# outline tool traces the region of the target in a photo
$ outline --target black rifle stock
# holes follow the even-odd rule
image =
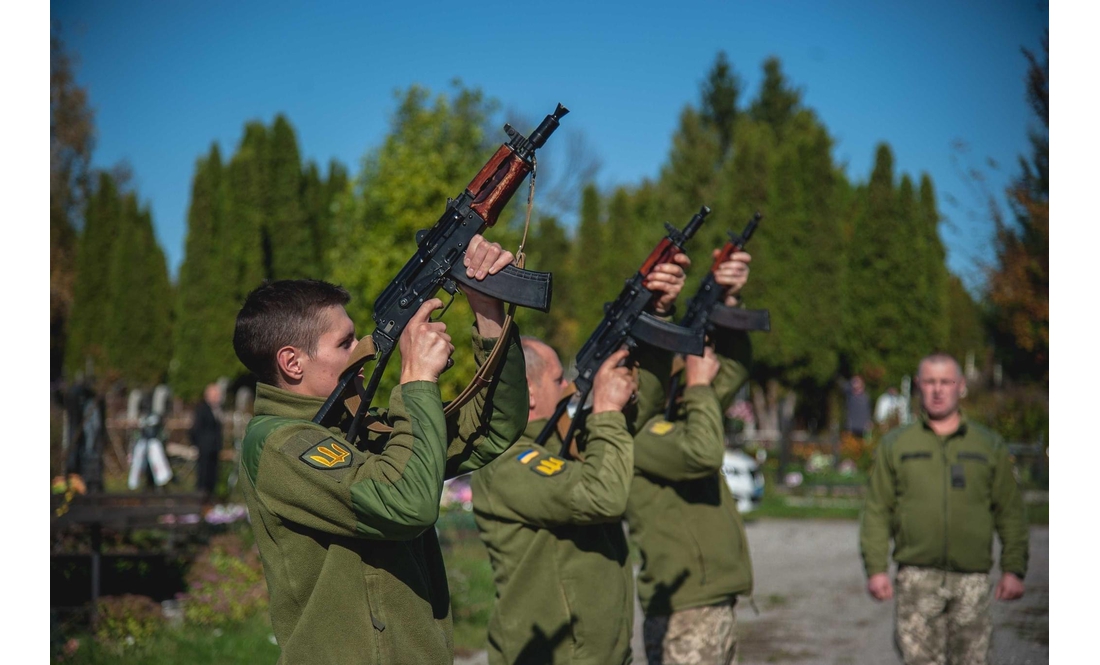
[[[710,270],[702,280],[695,294],[691,299],[680,322],[680,326],[708,335],[713,335],[716,328],[747,331],[752,330],[770,331],[770,315],[768,310],[747,310],[726,306],[723,302],[726,288],[716,282],[715,273],[720,265],[730,259],[734,253],[743,250],[762,218],[761,212],[756,212],[740,235],[729,232],[730,240],[724,245],[715,259]],[[682,375],[678,374],[673,380],[665,413],[666,420],[672,420],[676,400],[680,387]]]
[[[445,212],[432,228],[417,234],[417,250],[375,301],[373,317],[376,328],[371,334],[377,357],[375,368],[360,395],[360,404],[348,431],[348,440],[354,442],[362,419],[370,405],[387,364],[405,327],[423,303],[442,289],[453,295],[458,283],[516,305],[549,311],[552,294],[551,274],[508,267],[479,281],[466,276],[463,260],[472,238],[497,222],[499,214],[534,166],[534,155],[556,129],[568,109],[560,104],[527,138],[507,124],[503,128],[511,139],[498,149],[457,199],[449,200]],[[336,387],[313,419],[316,424],[331,424],[339,418],[339,409],[333,409],[348,392],[360,370],[360,364],[345,369]]]
[[[655,294],[643,286],[646,277],[657,264],[670,262],[674,255],[682,251],[684,245],[696,232],[711,210],[704,205],[681,232],[666,221],[667,235],[652,252],[635,275],[627,280],[619,296],[612,302],[606,304],[604,317],[579,351],[575,363],[577,375],[574,381],[578,403],[577,412],[564,437],[561,454],[565,456],[575,433],[583,422],[585,402],[592,389],[595,374],[606,358],[624,345],[631,349],[640,341],[678,353],[698,354],[704,351],[704,334],[662,321],[647,311],[655,299]],[[567,408],[570,399],[563,399],[536,439],[537,444],[544,444]]]

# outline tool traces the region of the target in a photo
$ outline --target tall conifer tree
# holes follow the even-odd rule
[[[907,323],[904,300],[913,294],[907,293],[904,260],[905,249],[903,228],[898,221],[893,154],[889,146],[884,143],[878,146],[871,178],[864,192],[861,210],[857,217],[849,257],[849,320],[848,337],[852,344],[853,370],[864,372],[874,385],[881,382],[889,360],[899,349],[899,332]]]
[[[712,126],[718,134],[720,152],[724,158],[732,143],[735,123],[738,112],[737,104],[741,87],[741,82],[733,70],[724,51],[720,50],[703,86],[701,111],[703,119]]]
[[[106,320],[105,313],[109,299],[111,254],[118,235],[121,215],[120,196],[114,177],[101,171],[96,179],[96,185],[89,199],[85,215],[85,226],[78,248],[73,302],[66,356],[66,366],[74,373],[84,370],[86,359],[90,358],[101,378],[108,359],[106,344]]]
[[[766,60],[763,67],[764,79],[760,93],[748,111],[754,119],[769,125],[781,140],[784,135],[788,124],[797,111],[801,101],[801,94],[789,86],[781,70],[779,58],[771,57]]]
[[[525,267],[534,270],[553,272],[553,300],[552,309],[548,314],[522,308],[517,309],[517,317],[526,333],[541,338],[562,354],[573,354],[577,349],[578,325],[573,293],[582,291],[581,284],[571,253],[571,241],[564,227],[553,216],[542,216],[532,228]]]
[[[231,259],[227,279],[234,289],[233,298],[239,305],[251,290],[257,287],[270,273],[270,241],[265,235],[266,185],[268,181],[268,134],[261,122],[251,122],[246,125],[240,146],[228,165],[227,174],[226,231],[222,245]]]
[[[602,304],[618,295],[616,287],[612,285],[612,278],[601,269],[605,262],[605,253],[613,251],[609,244],[602,212],[603,207],[601,197],[595,184],[589,183],[582,192],[580,217],[578,223],[576,238],[573,250],[573,261],[578,270],[573,277],[584,284],[584,291],[587,295],[586,304],[578,303],[581,309],[577,313],[581,337],[586,336],[592,332],[603,316]]]
[[[269,277],[273,279],[320,278],[315,232],[309,226],[302,201],[302,165],[294,131],[285,117],[281,114],[276,117],[269,135],[268,167],[264,212],[266,244],[269,248]]]
[[[948,342],[950,325],[948,312],[949,302],[949,273],[946,263],[946,252],[939,233],[939,226],[941,219],[936,201],[934,185],[929,175],[925,172],[920,178],[918,213],[918,231],[924,238],[922,271],[926,280],[926,294],[924,306],[928,314],[928,343],[932,349],[943,349]]]
[[[198,399],[206,384],[222,376],[233,377],[243,370],[232,349],[231,342],[235,318],[239,305],[240,285],[226,277],[237,275],[238,257],[233,254],[231,245],[232,235],[227,214],[227,188],[219,148],[214,144],[207,158],[198,160],[193,180],[184,258],[180,268],[177,289],[172,371],[173,389],[184,399]]]
[[[147,208],[140,208],[135,192],[128,192],[121,200],[119,233],[112,249],[109,270],[108,300],[104,311],[106,324],[105,337],[108,363],[114,373],[132,386],[150,388],[165,379],[171,357],[171,314],[172,296],[164,255],[154,236],[151,216]]]

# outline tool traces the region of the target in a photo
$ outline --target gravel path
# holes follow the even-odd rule
[[[858,551],[858,522],[852,521],[798,520],[759,520],[746,525],[754,565],[756,614],[748,602],[738,603],[738,618],[741,636],[739,665],[791,664],[806,665],[890,665],[900,662],[893,645],[894,602],[875,603],[867,594]],[[1032,665],[1049,663],[1048,630],[1048,527],[1031,527],[1030,562],[1024,599],[1011,603],[994,602],[993,664],[999,665]],[[641,610],[635,606],[634,664],[646,664],[641,638]],[[487,662],[482,652],[472,658],[456,660],[462,665],[479,665]]]
[[[746,665],[769,663],[814,663],[842,665],[875,665],[900,662],[893,647],[894,601],[877,603],[865,592],[865,583],[858,552],[858,523],[847,521],[767,520],[747,525],[756,581],[755,601],[761,613],[757,616],[747,604],[740,605],[738,613],[743,636],[740,663]],[[993,602],[994,637],[993,662],[999,664],[1047,663],[1050,657],[1047,642],[1048,578],[1048,530],[1044,527],[1031,529],[1031,560],[1024,598],[1014,603]]]

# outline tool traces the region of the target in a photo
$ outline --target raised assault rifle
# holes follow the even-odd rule
[[[748,310],[724,305],[725,287],[716,283],[715,273],[720,265],[730,259],[734,253],[743,250],[762,218],[761,212],[756,212],[740,235],[729,232],[730,239],[722,248],[688,305],[680,323],[682,327],[704,334],[711,335],[716,327],[732,330],[749,331],[770,331],[770,315],[768,310]],[[683,374],[677,374],[673,381],[666,410],[666,420],[671,420]]]
[[[486,227],[494,225],[501,211],[526,177],[534,169],[534,155],[556,129],[568,109],[559,104],[527,138],[507,124],[503,128],[511,140],[498,149],[457,199],[449,200],[445,212],[432,228],[417,234],[417,251],[375,301],[373,317],[376,327],[370,336],[378,358],[373,373],[359,396],[360,401],[347,435],[348,441],[354,441],[363,417],[370,405],[388,361],[406,325],[422,304],[442,289],[453,296],[459,283],[512,304],[548,311],[552,295],[551,274],[525,270],[510,266],[479,281],[466,275],[463,260],[470,241]],[[366,356],[342,372],[337,386],[312,420],[317,424],[331,424],[339,419],[339,409],[332,409],[350,389]]]
[[[704,347],[704,335],[702,331],[691,331],[677,325],[665,322],[646,311],[652,304],[656,294],[643,286],[646,277],[656,265],[669,262],[674,255],[682,251],[684,245],[696,232],[711,210],[704,205],[681,232],[666,221],[667,236],[659,243],[632,278],[628,279],[616,300],[605,305],[605,316],[579,352],[575,361],[577,376],[574,380],[578,402],[577,412],[563,439],[561,455],[566,456],[573,437],[585,418],[584,405],[593,386],[594,376],[605,359],[625,344],[630,349],[634,349],[639,341],[677,353],[702,354]],[[537,443],[544,444],[567,408],[571,398],[562,400],[536,439]]]

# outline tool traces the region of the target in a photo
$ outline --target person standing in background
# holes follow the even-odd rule
[[[223,433],[220,415],[220,407],[222,400],[221,390],[215,382],[206,386],[203,399],[196,407],[190,432],[191,443],[197,447],[199,452],[198,465],[198,475],[196,489],[202,492],[207,500],[213,495],[217,483],[218,473],[218,460],[223,440]]]
[[[869,396],[866,392],[864,381],[859,374],[853,376],[849,382],[840,381],[840,386],[845,395],[846,405],[845,431],[849,432],[857,438],[862,438],[867,431],[871,429],[871,420],[872,414]]]
[[[920,361],[916,383],[921,395],[921,417],[915,423],[889,431],[879,444],[861,518],[860,545],[870,595],[879,602],[896,597],[895,643],[906,665],[949,663],[956,665],[988,665],[992,631],[990,611],[993,537],[995,532],[1003,545],[1000,554],[1001,577],[992,596],[1001,601],[1014,601],[1023,595],[1028,562],[1029,533],[1024,506],[1013,471],[1013,463],[1001,435],[964,416],[958,402],[966,393],[966,382],[956,359],[945,353],[933,353]],[[898,571],[892,584],[887,566],[891,540]]]

